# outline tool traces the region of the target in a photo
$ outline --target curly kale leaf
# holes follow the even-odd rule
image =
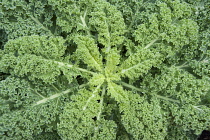
[[[63,109],[64,104],[69,101],[69,94],[74,91],[76,85],[69,85],[68,90],[66,85],[69,84],[62,81],[62,79],[58,80],[54,85],[46,84],[39,80],[35,81],[29,81],[25,79],[13,77],[9,77],[5,80],[1,81],[0,86],[0,99],[1,103],[0,114],[0,127],[1,139],[33,139],[34,135],[39,135],[42,133],[50,133],[57,130],[58,115],[60,114]]]

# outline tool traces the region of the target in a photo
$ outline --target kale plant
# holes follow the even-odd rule
[[[175,140],[196,139],[203,130],[210,130],[210,39],[210,2],[205,0],[78,0],[1,0],[0,5],[0,114],[0,140],[18,140],[22,139],[33,140],[86,140]]]

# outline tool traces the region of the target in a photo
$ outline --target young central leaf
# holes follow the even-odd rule
[[[79,57],[83,60],[83,62],[87,64],[89,68],[95,69],[101,72],[102,70],[102,65],[103,67],[102,61],[102,57],[99,52],[97,45],[95,44],[95,40],[87,36],[77,36],[74,41],[75,41],[78,47],[76,52]]]

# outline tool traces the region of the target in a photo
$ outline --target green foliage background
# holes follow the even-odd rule
[[[85,139],[92,140],[166,140],[171,139],[178,140],[195,140],[203,130],[210,130],[210,6],[210,0],[76,0],[1,0],[0,5],[0,140],[18,140],[22,139],[33,140],[57,140],[61,139],[68,140],[81,140]]]

